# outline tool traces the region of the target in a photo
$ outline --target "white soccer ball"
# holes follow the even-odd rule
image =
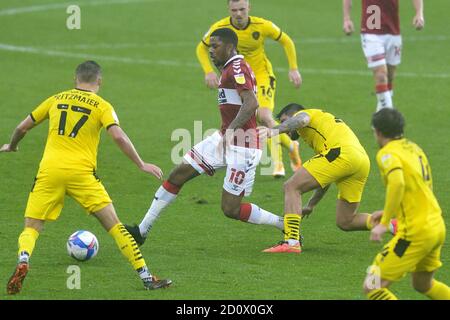
[[[95,235],[88,231],[83,230],[79,230],[72,234],[69,238],[67,242],[67,250],[69,255],[79,261],[86,261],[96,256],[98,252],[99,248],[99,244],[97,239]]]

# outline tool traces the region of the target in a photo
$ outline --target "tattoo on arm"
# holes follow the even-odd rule
[[[291,132],[291,131],[295,130],[300,129],[307,126],[309,124],[310,120],[310,116],[304,112],[300,112],[300,113],[293,117],[274,127],[273,130],[277,130],[281,133]]]

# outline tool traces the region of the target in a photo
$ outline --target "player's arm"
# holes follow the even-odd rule
[[[371,241],[381,241],[383,235],[388,229],[390,221],[395,215],[395,214],[401,210],[401,202],[403,198],[405,190],[405,182],[402,168],[394,168],[387,174],[386,181],[386,198],[382,217],[380,223],[372,229],[371,234]]]
[[[423,29],[425,23],[424,19],[423,8],[423,0],[412,0],[416,13],[413,19],[413,26],[417,29],[415,30],[419,30]]]
[[[291,38],[287,34],[283,32],[280,37],[278,41],[283,47],[288,61],[289,67],[289,80],[293,83],[296,88],[299,88],[302,83],[302,79],[301,75],[298,70],[296,50],[295,45]]]
[[[351,17],[352,0],[343,0],[343,31],[344,31],[346,35],[351,35],[354,31],[354,26]]]
[[[28,115],[14,130],[10,141],[9,144],[5,144],[0,148],[0,152],[16,152],[18,149],[18,145],[20,141],[24,138],[28,131],[32,129],[35,125],[35,123],[31,115]]]
[[[243,103],[235,119],[230,123],[229,129],[233,130],[235,129],[242,128],[247,121],[255,114],[257,109],[259,105],[256,96],[252,90],[243,90],[239,93]]]
[[[305,207],[302,210],[302,216],[304,216],[308,217],[312,212],[314,208],[320,201],[324,196],[328,190],[330,186],[330,185],[327,186],[323,188],[316,188],[312,196]]]
[[[155,165],[148,163],[146,163],[142,160],[131,141],[124,131],[117,125],[111,125],[107,130],[108,133],[124,154],[136,164],[138,168],[145,172],[149,173],[155,176],[156,178],[161,179],[163,174],[161,169]]]
[[[196,50],[196,54],[205,75],[205,81],[206,85],[210,88],[217,88],[218,86],[218,78],[216,73],[214,72],[213,67],[210,61],[209,57],[208,48],[207,44],[203,41],[201,41],[197,46]]]
[[[311,120],[310,116],[306,113],[305,112],[301,112],[286,120],[280,124],[270,129],[268,136],[271,137],[280,134],[284,133],[288,133],[305,127],[308,126]]]

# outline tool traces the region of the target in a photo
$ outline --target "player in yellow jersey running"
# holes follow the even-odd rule
[[[441,209],[433,193],[431,169],[427,157],[420,147],[403,137],[404,119],[400,112],[394,109],[383,109],[373,115],[372,124],[376,140],[380,147],[377,157],[379,169],[386,185],[386,199],[380,224],[374,227],[371,232],[371,241],[381,241],[383,234],[387,231],[390,218],[397,217],[398,231],[394,238],[388,242],[376,257],[371,267],[364,283],[364,290],[370,300],[397,300],[397,298],[388,288],[392,283],[401,279],[408,272],[412,273],[412,284],[415,290],[432,299],[445,300],[450,300],[450,287],[434,279],[434,274],[442,265],[440,258],[441,250],[445,241],[446,231]]]
[[[289,78],[296,88],[300,87],[302,79],[298,70],[295,46],[290,37],[272,22],[255,16],[249,16],[250,5],[248,0],[228,0],[229,16],[213,24],[197,47],[197,56],[204,71],[206,85],[211,88],[217,88],[219,80],[209,59],[208,51],[210,34],[217,29],[226,27],[231,29],[238,35],[238,52],[243,55],[255,74],[257,85],[257,96],[259,104],[258,119],[263,125],[271,128],[278,124],[273,118],[274,103],[276,87],[276,80],[271,63],[268,59],[264,49],[264,41],[268,38],[278,41],[284,48],[289,64]],[[301,166],[301,160],[298,149],[298,143],[284,134],[268,140],[272,161],[274,177],[281,177],[285,175],[285,171],[282,159],[281,145],[289,150],[289,154],[293,171],[298,170]]]
[[[136,243],[117,217],[112,201],[96,174],[97,160],[97,152],[101,129],[105,128],[121,150],[127,156],[143,171],[162,179],[162,170],[153,164],[146,163],[141,159],[125,132],[120,128],[118,119],[112,105],[97,95],[102,81],[101,68],[95,61],[86,61],[76,68],[76,88],[56,94],[48,98],[20,123],[14,131],[10,143],[2,146],[0,152],[14,152],[18,150],[18,145],[27,132],[47,119],[49,120],[48,139],[35,182],[29,196],[25,214],[25,227],[19,238],[18,264],[7,285],[7,294],[18,294],[29,269],[29,260],[45,222],[57,220],[64,205],[64,198],[66,194],[74,199],[90,214],[96,217],[102,225],[115,240],[120,250],[140,276],[146,289],[158,289],[171,285],[171,280],[160,280],[152,276]]]
[[[379,222],[380,213],[373,215],[365,213],[357,213],[363,190],[369,174],[370,166],[370,160],[365,150],[352,130],[340,119],[331,114],[318,109],[306,109],[301,105],[293,103],[283,108],[277,117],[283,123],[266,131],[269,137],[281,133],[289,133],[292,139],[302,138],[314,151],[316,155],[309,160],[284,184],[285,204],[284,227],[285,239],[277,245],[263,251],[273,253],[284,252],[301,253],[300,234],[300,224],[302,217],[309,215],[328,189],[331,183],[336,183],[339,192],[336,208],[336,222],[339,228],[345,231],[367,230]],[[302,209],[301,194],[312,190],[316,190],[306,207]],[[260,130],[263,135],[264,130]]]

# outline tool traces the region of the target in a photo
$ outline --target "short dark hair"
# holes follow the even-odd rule
[[[305,109],[305,107],[299,104],[295,103],[291,103],[286,106],[278,113],[276,117],[278,120],[280,119],[282,115],[287,114],[285,115],[291,116],[300,111]]]
[[[403,116],[398,110],[391,108],[384,108],[373,114],[372,119],[372,126],[378,131],[386,138],[397,138],[403,136],[404,130],[405,121]]]
[[[234,48],[237,48],[238,42],[238,38],[235,32],[232,30],[228,28],[221,28],[217,29],[211,33],[210,37],[219,37],[223,43],[229,43],[233,44]]]
[[[101,77],[101,68],[99,64],[94,61],[86,61],[77,66],[76,71],[76,77],[79,82],[88,83],[93,83],[97,80],[100,75]]]

